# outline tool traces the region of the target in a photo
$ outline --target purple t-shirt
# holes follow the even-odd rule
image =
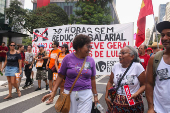
[[[80,59],[75,56],[74,53],[73,53],[66,55],[63,60],[61,66],[61,67],[58,73],[66,76],[64,88],[67,90],[70,90],[74,81],[78,74],[83,64],[84,60],[85,59]],[[84,69],[83,69],[81,74],[75,85],[73,89],[73,91],[78,91],[87,89],[91,89],[92,88],[91,83],[91,77],[96,75],[96,73],[95,62],[93,58],[89,56],[87,56],[86,62],[84,66]]]

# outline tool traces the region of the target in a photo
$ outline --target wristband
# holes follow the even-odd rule
[[[98,94],[93,94],[93,96],[98,96]]]

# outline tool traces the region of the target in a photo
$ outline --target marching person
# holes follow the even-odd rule
[[[2,42],[2,45],[0,47],[0,70],[2,67],[2,62],[5,62],[6,54],[8,52],[8,48],[5,46],[5,42]]]
[[[15,49],[15,43],[13,42],[11,42],[9,43],[10,51],[8,52],[7,53],[4,65],[2,69],[1,70],[2,72],[5,67],[5,75],[7,76],[8,84],[9,92],[8,97],[7,95],[4,99],[12,98],[12,87],[13,85],[16,89],[19,97],[21,96],[21,93],[16,82],[16,78],[15,73],[20,73],[21,75],[22,71],[22,66],[21,55],[18,53],[17,52]]]
[[[44,45],[39,45],[38,47],[40,52],[38,52],[34,59],[37,61],[36,65],[37,69],[36,80],[38,80],[38,88],[34,90],[36,91],[41,90],[41,80],[45,81],[46,85],[46,90],[48,90],[47,75],[46,66],[47,60],[48,58],[47,53],[44,49]]]
[[[17,52],[21,55],[22,63],[22,72],[20,76],[20,77],[18,84],[18,88],[21,82],[21,79],[23,76],[24,63],[25,59],[24,46],[21,44],[16,45],[18,46],[18,51]]]
[[[163,45],[158,44],[158,45],[157,47],[157,42],[153,42],[152,45],[148,45],[148,47],[151,47],[153,51],[153,54],[155,54],[159,51],[160,51],[161,48],[162,50],[163,46]],[[159,45],[159,49],[158,47]]]
[[[138,49],[139,56],[141,63],[145,70],[146,70],[146,66],[147,67],[150,56],[146,53],[145,54],[147,47],[145,44],[141,44],[143,45],[140,45],[139,50]]]
[[[90,37],[89,37],[85,35],[78,35],[74,38],[73,43],[73,48],[77,51],[74,53],[72,53],[65,56],[61,64],[60,70],[59,70],[57,79],[52,93],[45,95],[42,99],[42,101],[44,101],[48,98],[50,99],[47,101],[53,101],[53,99],[56,94],[56,92],[58,88],[62,82],[65,77],[64,92],[64,93],[68,94],[71,88],[73,83],[79,72],[82,66],[85,59],[86,57],[86,62],[82,72],[74,87],[72,92],[70,95],[71,102],[70,111],[69,113],[91,113],[92,105],[92,96],[94,96],[94,101],[96,104],[99,103],[98,98],[98,94],[97,94],[95,77],[96,73],[95,63],[93,58],[89,56],[89,53],[91,49],[90,41],[91,43]]]
[[[165,49],[164,51],[161,51],[154,55],[152,55],[149,61],[147,70],[146,74],[147,78],[146,85],[146,95],[148,103],[148,113],[170,113],[170,22],[168,21],[165,21],[158,23],[156,27],[158,31],[161,35],[161,42]],[[161,53],[160,59],[158,64],[158,61],[159,60],[154,60],[154,56],[155,57]],[[157,63],[157,68],[153,68],[156,63]]]
[[[151,57],[153,53],[153,52],[152,48],[147,48],[145,52]]]
[[[53,49],[50,51],[48,60],[46,66],[47,71],[48,69],[48,78],[49,82],[50,94],[52,92],[53,82],[53,71],[51,70],[54,65],[55,67],[55,60],[59,53],[60,52],[62,51],[59,49],[58,50],[59,42],[57,41],[53,41],[52,46]]]
[[[139,62],[140,62],[137,51],[133,47],[129,46],[127,46],[122,49],[121,50],[119,54],[119,62],[115,64],[114,65],[114,66],[111,73],[110,78],[107,84],[106,89],[105,99],[109,110],[109,113],[127,113],[143,113],[144,111],[144,107],[141,94],[145,89],[145,71],[143,67]],[[126,94],[123,87],[125,86],[123,85],[128,85],[130,90],[131,95],[132,95],[130,99],[134,99],[135,103],[135,105],[130,106],[128,103],[126,96]],[[108,90],[113,86],[113,82],[117,88],[118,87],[118,89],[115,97],[112,101],[108,99]],[[127,72],[123,78],[122,77],[129,66],[130,66],[129,70],[127,70]],[[117,86],[120,81],[120,87]],[[122,80],[122,81],[119,80],[123,79]]]
[[[33,82],[30,77],[31,75],[32,70],[34,62],[34,53],[32,53],[32,45],[28,45],[27,48],[27,52],[25,52],[25,72],[26,80],[25,84],[22,88],[24,89],[33,84]]]
[[[58,65],[58,69],[62,68],[61,67],[62,62],[64,58],[68,53],[69,55],[69,49],[67,44],[62,44],[64,45],[60,46],[61,47],[61,51],[58,56],[58,58],[56,58],[55,62],[56,70],[57,68],[57,63]],[[60,92],[61,94],[64,90],[64,87],[65,79],[63,79],[63,81],[60,85]]]

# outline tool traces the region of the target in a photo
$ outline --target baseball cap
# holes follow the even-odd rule
[[[158,23],[156,26],[157,29],[160,34],[164,29],[170,29],[170,22],[168,21],[165,21]]]
[[[39,45],[36,47],[43,47],[44,49],[44,45]]]
[[[58,47],[63,47],[68,48],[68,45],[66,44],[64,44],[61,46]]]

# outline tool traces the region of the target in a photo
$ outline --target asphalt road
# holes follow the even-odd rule
[[[0,86],[0,113],[56,113],[55,110],[54,105],[58,97],[58,92],[54,100],[54,103],[50,105],[46,105],[45,103],[41,103],[41,98],[49,92],[49,90],[45,90],[45,84],[46,83],[42,82],[42,90],[38,91],[34,91],[38,86],[38,82],[36,81],[34,81],[34,85],[28,88],[23,90],[21,87],[24,85],[25,79],[23,79],[20,87],[22,95],[21,97],[17,97],[17,94],[15,89],[13,89],[13,93],[12,94],[13,98],[6,100],[2,99],[8,94],[8,90],[7,85]],[[99,94],[99,100],[101,104],[104,108],[105,110],[107,109],[107,105],[106,105],[104,97],[105,97],[106,84],[109,78],[109,76],[97,76],[96,80],[97,86],[97,90]],[[146,113],[147,109],[147,103],[145,98],[143,98],[145,109],[145,113]],[[5,82],[6,78],[4,77],[0,77],[1,82],[3,79]]]

